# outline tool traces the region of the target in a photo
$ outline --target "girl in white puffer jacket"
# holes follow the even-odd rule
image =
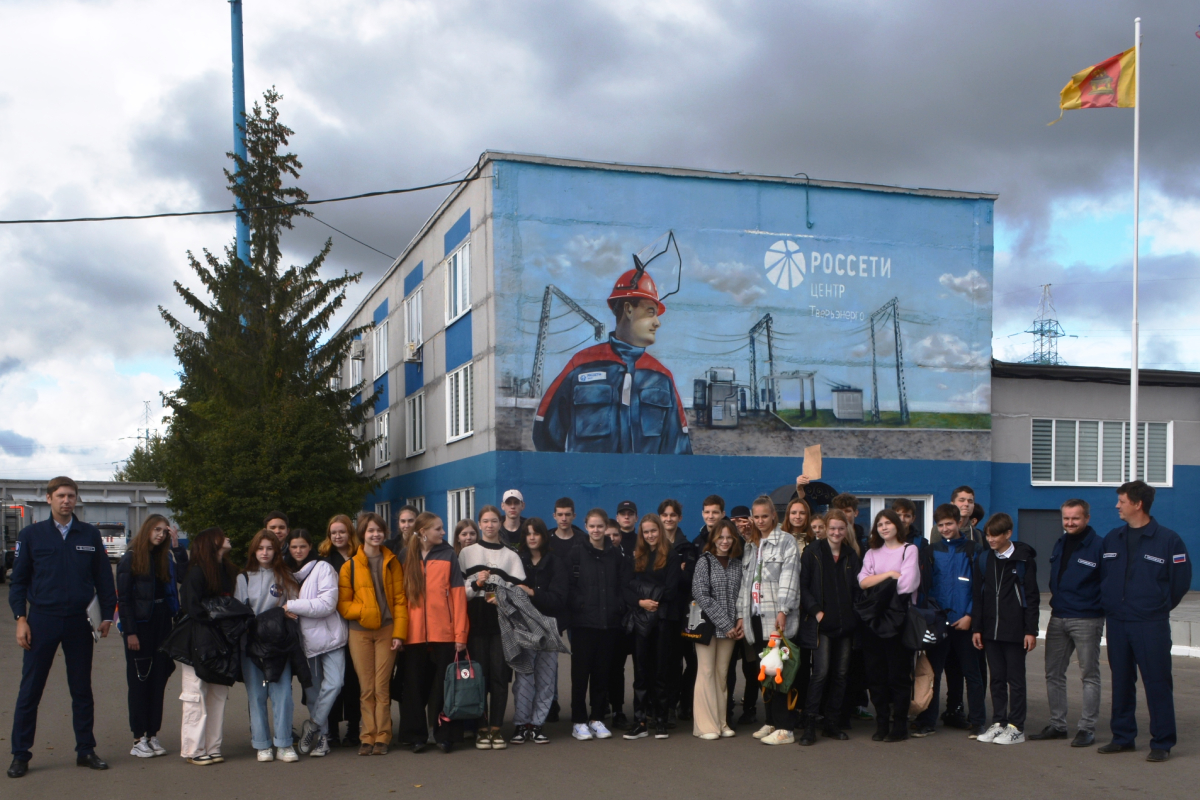
[[[344,680],[348,624],[337,612],[338,592],[338,575],[328,563],[316,558],[309,535],[301,529],[294,529],[290,535],[288,545],[289,562],[295,570],[295,578],[300,584],[299,597],[285,604],[285,610],[289,615],[299,619],[305,652],[312,676],[312,686],[304,691],[311,718],[304,722],[297,748],[303,755],[324,756],[330,751],[327,740],[329,713],[342,688]]]

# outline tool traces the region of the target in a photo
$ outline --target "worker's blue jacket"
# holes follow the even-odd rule
[[[1071,554],[1071,561],[1063,569],[1061,563],[1067,534],[1065,533],[1056,541],[1050,561],[1049,589],[1051,593],[1050,605],[1053,615],[1062,618],[1098,618],[1104,616],[1101,598],[1101,565],[1103,549],[1103,539],[1088,525],[1078,546]]]
[[[114,579],[100,532],[97,528],[74,518],[64,539],[51,518],[28,526],[19,533],[9,593],[9,605],[15,617],[25,616],[30,612],[63,617],[85,614],[94,596],[98,596],[103,620],[112,620],[117,602]]]
[[[692,454],[687,419],[671,373],[643,348],[633,346],[611,335],[608,342],[588,348],[576,354],[545,393],[536,412],[533,433],[534,446],[540,451],[607,453]]]
[[[1192,569],[1187,550],[1180,536],[1151,518],[1149,524],[1142,528],[1137,553],[1127,553],[1128,524],[1115,528],[1105,536],[1103,544],[1101,587],[1103,607],[1107,617],[1130,622],[1168,620],[1170,612],[1182,599],[1191,586]],[[1133,559],[1132,575],[1126,580],[1127,565]]]

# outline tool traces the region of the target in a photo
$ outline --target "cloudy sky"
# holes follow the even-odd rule
[[[1200,370],[1200,180],[1199,11],[1194,2],[799,2],[795,0],[504,0],[245,0],[246,89],[251,98],[274,84],[305,168],[302,184],[314,198],[433,182],[462,173],[486,149],[769,173],[915,186],[998,191],[993,354],[1016,361],[1032,349],[1028,328],[1044,282],[1052,282],[1059,317],[1070,334],[1060,351],[1071,364],[1126,365],[1129,357],[1129,280],[1132,251],[1132,110],[1074,111],[1052,128],[1059,89],[1073,73],[1131,46],[1133,17],[1144,16],[1142,155],[1142,364],[1147,367]],[[222,170],[231,141],[229,7],[224,0],[117,1],[5,0],[0,9],[0,219],[152,212],[227,206]],[[176,382],[171,337],[156,307],[179,308],[171,281],[196,284],[186,267],[186,250],[222,249],[232,237],[232,221],[221,219],[0,227],[0,476],[38,478],[60,473],[103,479],[133,446],[149,399],[152,427],[162,427],[158,396]],[[320,207],[318,217],[389,254],[398,254],[443,195],[433,193]],[[389,259],[335,234],[330,268],[364,272],[354,302],[390,264]],[[309,219],[286,242],[296,261],[307,260],[331,230]]]

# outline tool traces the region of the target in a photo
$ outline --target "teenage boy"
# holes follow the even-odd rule
[[[584,532],[574,525],[576,514],[574,501],[569,497],[561,497],[554,504],[554,518],[556,527],[548,543],[551,552],[555,553],[560,559],[565,559],[573,547],[580,544],[587,538]]]
[[[742,505],[734,507],[730,513],[730,518],[737,528],[737,529],[744,540],[748,535],[751,527],[750,512],[749,507]]]
[[[35,739],[38,708],[60,644],[63,652],[76,742],[76,765],[96,770],[108,770],[108,765],[95,754],[94,707],[91,678],[95,642],[87,610],[94,597],[100,603],[99,637],[108,636],[117,605],[114,577],[99,530],[75,517],[79,489],[73,479],[61,475],[48,482],[46,496],[51,518],[26,527],[18,536],[8,600],[16,621],[16,642],[24,651],[11,735],[12,762],[6,774],[12,779],[26,775]]]
[[[891,505],[891,510],[895,512],[905,526],[907,535],[905,541],[918,547],[919,551],[922,555],[929,542],[923,531],[914,527],[916,518],[916,505],[907,498],[895,498]]]
[[[638,513],[636,504],[632,501],[626,500],[619,503],[617,507],[615,518],[621,533],[622,547],[627,557],[631,558],[637,542],[637,527]]]
[[[933,698],[928,708],[917,717],[912,727],[912,736],[919,738],[934,734],[937,717],[941,679],[948,658],[952,652],[958,655],[959,663],[965,666],[964,675],[966,682],[971,735],[976,737],[984,732],[986,716],[984,687],[978,669],[971,631],[972,618],[975,612],[974,587],[977,580],[975,564],[978,553],[973,542],[960,536],[960,521],[958,508],[951,504],[942,504],[935,509],[933,517],[941,539],[927,547],[921,555],[923,593],[946,613],[950,629],[945,639],[926,651],[933,673]]]
[[[287,515],[281,511],[272,511],[264,518],[263,527],[275,535],[281,545],[286,546],[289,530],[289,521]]]
[[[972,487],[965,485],[957,487],[952,493],[951,503],[958,507],[960,514],[961,535],[974,541],[977,547],[983,548],[986,544],[982,532],[974,525],[972,520],[975,509],[975,493]]]
[[[1188,552],[1179,534],[1157,523],[1150,513],[1156,490],[1141,480],[1124,483],[1118,490],[1117,512],[1125,524],[1109,532],[1103,540],[1101,597],[1107,620],[1107,649],[1112,679],[1112,741],[1097,751],[1108,754],[1134,750],[1136,735],[1136,675],[1140,670],[1149,711],[1151,740],[1148,762],[1168,761],[1176,736],[1172,678],[1170,611],[1176,607],[1191,586],[1192,570]]]
[[[515,550],[518,549],[525,527],[526,519],[521,515],[525,505],[522,493],[516,489],[511,489],[504,492],[502,496],[502,506],[505,515],[500,532],[501,541],[507,546]]]
[[[1083,685],[1083,708],[1076,735],[1071,743],[1072,747],[1087,747],[1095,743],[1095,727],[1099,712],[1101,690],[1100,667],[1100,644],[1105,624],[1101,593],[1101,567],[1104,540],[1089,526],[1090,506],[1084,499],[1069,499],[1061,507],[1061,520],[1064,533],[1055,544],[1050,561],[1049,583],[1051,614],[1047,629],[1045,647],[1045,666],[1050,722],[1042,731],[1028,736],[1030,740],[1068,739],[1066,715],[1068,710],[1066,674],[1073,652],[1077,650]]]
[[[716,526],[725,516],[725,502],[723,498],[714,494],[705,498],[702,504],[703,525],[694,542],[699,551],[703,550]]]
[[[835,496],[830,503],[830,507],[842,511],[853,523],[855,537],[860,546],[860,552],[865,554],[869,548],[868,536],[863,526],[855,521],[859,512],[859,502],[857,496],[847,493],[842,493]]]
[[[1013,525],[1010,515],[998,512],[985,525],[985,537],[990,549],[976,557],[976,569],[979,574],[975,583],[973,604],[976,614],[971,623],[974,647],[986,654],[991,680],[993,724],[977,737],[977,741],[1004,745],[1023,743],[1026,714],[1025,656],[1037,646],[1040,595],[1037,588],[1035,550],[1025,543],[1012,541]]]

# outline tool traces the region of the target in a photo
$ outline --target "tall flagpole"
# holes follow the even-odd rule
[[[1130,384],[1131,382],[1129,447],[1130,451],[1130,480],[1136,480],[1138,476],[1138,396],[1139,392],[1138,369],[1138,285],[1139,259],[1139,148],[1141,95],[1140,86],[1142,67],[1140,53],[1141,35],[1140,28],[1141,20],[1139,16],[1135,21],[1135,60],[1134,151],[1134,204],[1133,231],[1134,241],[1133,264],[1132,328]]]

